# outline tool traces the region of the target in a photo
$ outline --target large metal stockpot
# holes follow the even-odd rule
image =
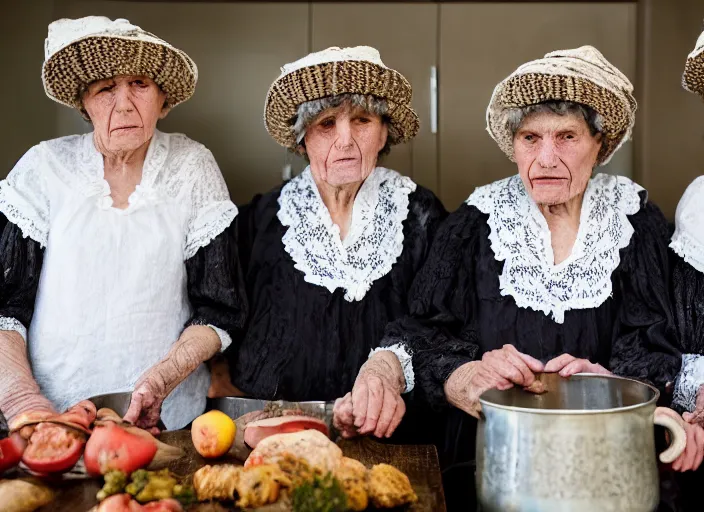
[[[477,432],[477,491],[482,512],[649,512],[657,507],[659,499],[659,485],[654,436],[654,424],[661,425],[670,430],[673,441],[668,449],[659,456],[663,462],[672,462],[684,449],[686,435],[679,423],[655,408],[659,392],[649,385],[633,380],[610,376],[582,374],[565,379],[556,374],[541,374],[540,379],[545,384],[546,392],[538,395],[516,388],[504,391],[492,390],[485,392],[480,398],[482,413]]]

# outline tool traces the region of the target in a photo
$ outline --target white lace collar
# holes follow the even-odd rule
[[[416,184],[409,178],[401,175],[395,171],[380,167],[375,168],[360,188],[354,203],[350,231],[343,242],[340,238],[339,227],[334,223],[320,196],[309,167],[283,187],[278,200],[280,206],[277,216],[282,225],[288,228],[282,240],[286,250],[294,260],[295,268],[304,273],[307,282],[327,288],[332,294],[338,287],[346,290],[345,299],[349,301],[361,300],[374,282],[389,272],[403,250],[403,223],[409,212],[409,194],[416,190]]]
[[[128,198],[129,204],[125,210],[114,208],[109,185],[104,176],[103,158],[95,146],[92,133],[63,137],[43,142],[30,149],[17,163],[5,180],[0,181],[0,211],[11,221],[21,228],[24,236],[29,236],[46,248],[53,216],[50,205],[80,204],[73,197],[66,199],[66,194],[83,196],[87,201],[80,202],[120,216],[128,216],[137,211],[167,202],[186,218],[184,255],[187,260],[230,225],[237,212],[212,153],[204,146],[181,134],[169,134],[156,130],[146,154],[140,183]],[[53,180],[57,180],[65,186],[55,186]]]
[[[704,273],[704,176],[700,176],[688,187],[678,205],[676,212],[676,228],[670,246],[676,253],[697,270]]]
[[[579,230],[570,257],[558,265],[554,264],[550,232],[546,221],[537,206],[530,197],[518,175],[476,189],[466,202],[489,216],[490,242],[496,260],[505,262],[499,281],[501,294],[513,297],[519,307],[530,308],[552,316],[557,323],[563,323],[565,312],[572,309],[586,309],[599,307],[612,293],[611,275],[620,263],[619,249],[627,247],[634,231],[627,217],[640,210],[640,186],[625,177],[598,174],[589,182],[584,196]]]
[[[128,199],[129,207],[123,210],[116,210],[116,213],[122,215],[130,213],[146,203],[153,204],[159,201],[154,185],[158,175],[165,163],[169,153],[170,139],[169,135],[155,130],[146,153],[140,182]],[[104,177],[104,168],[103,157],[95,146],[93,132],[84,135],[80,151],[81,171],[88,173],[88,178],[84,183],[83,192],[88,196],[97,196],[98,207],[102,209],[108,209],[113,207],[113,201],[109,184]]]

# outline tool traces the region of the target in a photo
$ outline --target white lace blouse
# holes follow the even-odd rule
[[[0,211],[28,237],[41,244],[45,251],[31,326],[26,326],[13,317],[0,317],[0,328],[18,330],[27,340],[32,371],[43,393],[61,410],[92,395],[132,390],[139,376],[163,357],[178,338],[192,312],[187,289],[186,261],[228,227],[237,213],[213,155],[205,147],[180,134],[168,134],[156,131],[146,155],[141,182],[130,196],[127,209],[113,208],[109,185],[103,175],[103,158],[93,144],[93,133],[45,141],[29,150],[0,185]],[[210,376],[203,364],[166,399],[161,416],[167,428],[181,428],[203,411]],[[230,336],[213,324],[224,349],[230,344]]]

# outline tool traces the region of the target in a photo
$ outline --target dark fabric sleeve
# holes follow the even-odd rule
[[[433,241],[442,223],[448,216],[444,207],[434,193],[424,187],[418,186],[415,192],[409,196],[409,224],[404,231],[404,238],[407,242],[403,251],[409,251],[413,254],[414,268],[414,277],[425,262],[432,246]]]
[[[668,225],[660,210],[653,203],[646,203],[639,212],[629,218],[634,230],[629,246],[622,251],[622,264],[618,278],[614,284],[621,301],[615,325],[611,359],[611,370],[616,374],[650,382],[663,392],[663,402],[668,403],[671,398],[669,391],[681,366],[681,350],[677,337],[669,292]]]
[[[236,240],[236,232],[233,224],[215,238],[207,245],[199,249],[194,256],[186,261],[188,281],[188,294],[194,313],[186,325],[212,325],[227,332],[235,344],[240,338],[247,314],[247,302]]]
[[[415,380],[415,397],[434,407],[440,407],[447,404],[444,392],[444,383],[454,370],[477,357],[479,348],[476,330],[471,321],[475,295],[472,259],[472,252],[479,219],[477,210],[472,207],[462,206],[458,211],[450,215],[440,226],[432,244],[428,258],[416,278],[409,294],[410,315],[391,323],[386,330],[383,346],[390,346],[401,342],[411,354]]]
[[[27,329],[32,319],[43,259],[44,251],[39,243],[28,237],[23,237],[21,230],[18,226],[8,221],[4,215],[0,214],[0,223],[3,227],[0,239],[0,263],[1,267],[0,278],[0,317],[13,318],[21,323]]]
[[[278,204],[277,199],[280,192],[281,186],[264,195],[260,194],[255,195],[249,203],[239,207],[239,213],[234,222],[239,256],[242,270],[246,278],[251,266],[252,254],[259,230],[261,225],[266,226],[268,222],[273,220],[278,210]]]
[[[704,274],[685,261],[671,250],[672,276],[673,303],[678,334],[684,353],[695,354],[704,354]]]

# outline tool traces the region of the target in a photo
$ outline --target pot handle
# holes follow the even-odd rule
[[[666,413],[662,412],[659,407],[657,407],[654,416],[654,424],[665,428],[670,432],[671,438],[670,446],[659,455],[660,462],[668,464],[671,463],[676,459],[684,452],[686,445],[686,432],[679,422],[674,418]]]

